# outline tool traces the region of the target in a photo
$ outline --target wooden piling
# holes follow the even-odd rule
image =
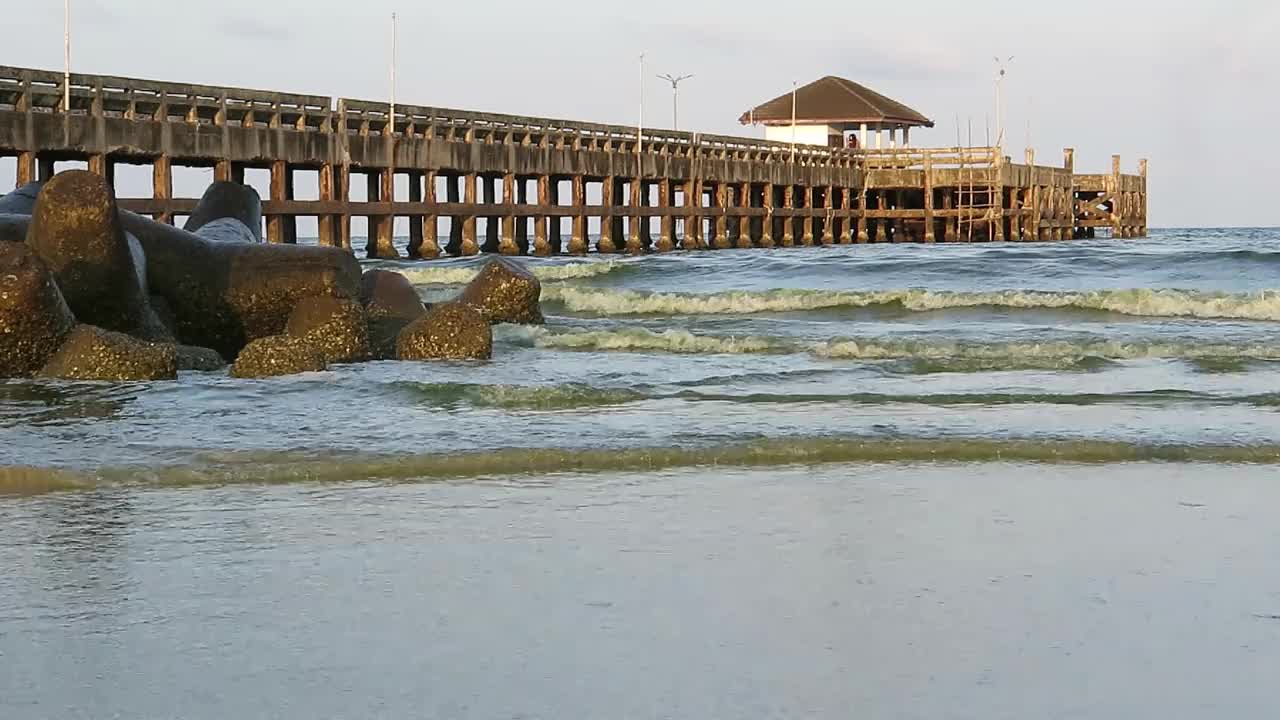
[[[632,212],[629,218],[629,231],[626,248],[628,253],[632,255],[642,255],[647,249],[644,241],[644,234],[641,227],[641,223],[648,223],[648,218],[641,213],[645,203],[643,179],[637,178],[632,178],[630,188],[630,205]]]
[[[501,218],[501,222],[499,246],[499,252],[504,255],[511,256],[520,255],[520,250],[515,240],[515,230],[516,216],[513,209],[515,202],[515,188],[516,180],[514,174],[509,173],[503,176],[503,185],[502,198],[503,204],[507,209]]]
[[[552,248],[549,238],[549,217],[544,214],[540,214],[535,217],[534,230],[534,254],[541,257],[552,255]],[[539,175],[537,179],[537,205],[544,208],[553,204],[551,196],[552,188],[552,178],[547,175]]]
[[[171,161],[168,155],[161,155],[155,159],[153,166],[153,199],[166,203],[172,199],[173,191]],[[172,225],[173,219],[172,213],[163,205],[166,209],[153,215],[156,221]]]
[[[479,254],[480,249],[477,240],[477,217],[473,210],[465,216],[462,225],[461,254],[465,256],[473,256]],[[476,173],[469,173],[463,177],[463,190],[464,202],[473,208],[476,206],[478,177]]]
[[[585,212],[586,202],[585,178],[581,175],[573,175],[572,197],[573,205],[577,210],[573,217],[569,251],[573,255],[585,255],[589,245],[587,235],[588,224]]]
[[[765,212],[761,225],[759,247],[764,248],[775,248],[774,231],[775,186],[771,183],[765,183],[761,189],[761,204]]]
[[[671,199],[672,193],[672,183],[670,179],[665,178],[658,181],[658,202],[660,213],[660,223],[659,238],[655,248],[657,252],[670,252],[675,249],[674,222]]]

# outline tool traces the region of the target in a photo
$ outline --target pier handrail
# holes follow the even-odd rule
[[[70,82],[71,113],[129,117],[152,116],[158,119],[172,118],[215,124],[230,122],[243,125],[288,126],[298,129],[326,129],[332,114],[332,97],[194,84],[184,84],[114,76],[71,73]],[[0,107],[43,112],[64,112],[64,75],[58,72],[0,65]]]

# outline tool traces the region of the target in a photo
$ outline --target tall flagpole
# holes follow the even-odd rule
[[[796,125],[797,103],[797,82],[793,81],[792,103],[791,114],[791,157],[794,162],[796,148]]]
[[[639,57],[639,117],[637,137],[637,153],[643,152],[644,105],[644,66],[645,54],[642,52]]]
[[[64,0],[64,85],[63,112],[70,112],[70,79],[71,57],[70,0]]]
[[[397,15],[394,11],[391,16],[391,48],[390,71],[390,97],[389,120],[389,130],[391,134],[395,134],[396,94],[396,71],[397,49]]]

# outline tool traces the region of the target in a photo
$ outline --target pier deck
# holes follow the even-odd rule
[[[17,157],[16,185],[52,176],[58,162],[79,161],[110,179],[118,163],[153,166],[152,198],[121,198],[121,206],[167,222],[194,209],[196,198],[173,198],[173,167],[212,167],[216,179],[243,182],[246,168],[268,169],[271,189],[263,205],[269,242],[297,242],[296,218],[316,217],[320,244],[351,248],[351,217],[369,218],[368,257],[397,257],[391,236],[395,217],[409,218],[411,258],[486,252],[541,255],[875,242],[1038,241],[1095,237],[1100,227],[1119,238],[1146,236],[1146,160],[1135,175],[1123,174],[1118,155],[1109,174],[1075,174],[1073,152],[1067,149],[1062,166],[1039,166],[1030,151],[1019,165],[997,148],[913,148],[854,150],[773,142],[754,139],[396,104],[393,120],[387,103],[73,73],[69,107],[64,107],[63,73],[0,66],[0,155]],[[294,176],[299,170],[318,173],[318,200],[296,200]],[[351,201],[352,177],[364,175],[367,200]],[[397,176],[408,177],[408,197],[396,198]]]

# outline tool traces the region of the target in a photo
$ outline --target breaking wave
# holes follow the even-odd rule
[[[897,464],[999,462],[1051,464],[1094,464],[1144,462],[1255,464],[1280,464],[1280,445],[1188,445],[1144,444],[1096,440],[890,439],[855,437],[799,437],[703,446],[672,446],[607,449],[512,448],[464,453],[381,455],[248,451],[205,454],[188,464],[144,467],[115,467],[77,473],[54,469],[19,469],[24,478],[20,491],[27,493],[75,490],[103,486],[181,487],[247,484],[393,482],[528,476],[555,473],[635,472],[705,467],[771,467],[830,464]],[[0,469],[0,477],[9,477],[15,468]]]
[[[525,265],[536,277],[545,282],[558,282],[602,276],[621,269],[627,265],[622,261],[610,260],[608,261],[582,262],[556,265]],[[405,268],[394,269],[416,285],[459,285],[468,283],[477,276],[479,269],[474,267],[421,267]]]
[[[1235,294],[1166,289],[1105,290],[1081,292],[1055,292],[1016,290],[983,292],[959,292],[916,290],[870,291],[787,290],[745,291],[704,294],[660,293],[562,286],[543,289],[543,300],[559,303],[572,312],[607,316],[620,315],[704,315],[810,311],[834,308],[895,307],[915,313],[955,308],[990,307],[1021,309],[1068,309],[1115,313],[1134,316],[1280,321],[1280,291]]]
[[[617,388],[600,388],[578,383],[534,386],[466,384],[462,383],[399,383],[422,402],[441,407],[466,406],[510,410],[571,410],[613,406],[646,399],[647,395],[637,390]]]
[[[942,367],[959,368],[970,366],[975,370],[1004,369],[1077,369],[1090,360],[1114,361],[1148,359],[1190,360],[1213,368],[1220,364],[1236,367],[1251,361],[1280,359],[1280,345],[1252,344],[1220,344],[1195,342],[1089,341],[1013,342],[976,343],[940,340],[843,339],[822,342],[805,342],[780,337],[699,335],[682,329],[654,330],[636,327],[613,330],[556,330],[540,327],[502,327],[497,338],[534,347],[590,351],[660,352],[678,354],[762,354],[806,352],[821,358],[874,361],[907,360],[938,364]]]

